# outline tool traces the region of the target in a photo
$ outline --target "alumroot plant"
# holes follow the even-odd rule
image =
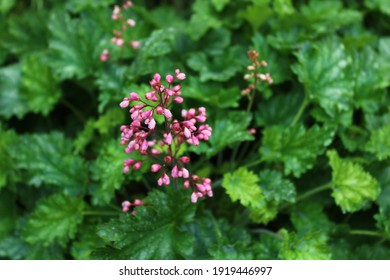
[[[206,110],[203,106],[197,109],[182,110],[180,120],[173,115],[170,108],[174,103],[183,103],[183,98],[181,95],[181,86],[178,82],[186,78],[185,74],[176,69],[174,75],[167,74],[165,78],[167,84],[163,85],[160,74],[156,73],[150,83],[152,90],[144,94],[144,99],[139,98],[138,93],[132,92],[120,104],[121,109],[130,107],[129,111],[131,120],[130,125],[121,125],[121,144],[126,145],[125,152],[131,154],[138,152],[142,157],[152,159],[155,163],[150,166],[151,172],[159,174],[157,184],[160,186],[169,186],[173,181],[177,187],[180,181],[185,189],[192,188],[191,202],[196,203],[198,198],[206,196],[211,197],[213,194],[211,186],[211,180],[208,178],[203,178],[190,172],[185,166],[191,161],[189,156],[179,155],[180,146],[186,143],[190,145],[198,146],[201,141],[207,141],[210,137],[212,133],[212,128],[208,125],[203,123],[207,120],[206,114]],[[129,158],[124,161],[124,173],[128,172],[132,169],[136,170],[140,169],[144,161]],[[159,125],[156,120],[158,115],[162,116],[163,122]]]

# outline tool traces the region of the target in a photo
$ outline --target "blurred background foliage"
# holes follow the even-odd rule
[[[129,38],[141,41],[140,49],[118,48],[109,43],[117,24],[111,20],[113,6],[122,2],[111,0],[87,0],[47,1],[0,0],[0,257],[4,259],[390,259],[390,107],[389,96],[390,74],[390,2],[386,0],[343,1],[339,0],[195,0],[135,1],[128,15],[138,23],[128,33]],[[147,163],[141,171],[122,175],[122,163],[127,157],[119,143],[119,126],[128,122],[128,114],[117,105],[131,90],[141,94],[149,91],[148,83],[154,73],[171,74],[178,67],[189,77],[183,83],[184,108],[206,106],[214,133],[209,143],[187,151],[192,153],[191,170],[213,179],[214,198],[191,205],[188,191],[156,188],[156,177],[149,175]],[[243,77],[250,62],[245,54],[250,49],[257,50],[269,64],[267,70],[275,80],[272,86],[259,85],[253,108],[246,111],[248,100],[239,93],[248,85]],[[148,205],[137,209],[136,216],[121,213],[120,202],[141,197]],[[111,59],[103,63],[98,58],[105,48],[110,48]],[[256,127],[255,136],[247,131]]]

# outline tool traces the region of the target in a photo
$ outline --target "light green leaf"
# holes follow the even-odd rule
[[[390,2],[386,0],[365,0],[364,3],[368,8],[378,10],[387,15],[390,15]]]
[[[281,247],[280,253],[280,258],[284,260],[327,260],[331,259],[330,249],[327,245],[327,239],[324,235],[316,233],[312,233],[301,236],[299,236],[294,232],[289,232],[283,228],[280,233],[283,237],[283,241]]]
[[[380,188],[378,182],[359,165],[340,158],[335,150],[326,152],[328,156],[332,170],[332,196],[334,197],[336,204],[340,206],[343,212],[355,212],[361,209],[369,203],[377,198],[380,192]]]
[[[179,259],[192,255],[194,237],[183,229],[185,224],[192,221],[194,215],[195,207],[190,201],[190,194],[181,190],[167,193],[155,190],[149,193],[148,197],[144,200],[145,206],[137,207],[135,216],[131,215],[123,215],[118,219],[113,219],[109,222],[98,227],[97,233],[107,244],[105,248],[97,249],[92,256],[101,259],[137,259],[141,260],[160,259]]]
[[[20,90],[21,97],[30,110],[35,113],[41,113],[46,116],[53,108],[61,96],[61,91],[54,78],[51,68],[49,68],[46,61],[42,56],[36,55],[31,55],[26,57],[22,65],[22,87]]]
[[[0,3],[0,13],[2,14],[6,14],[15,4],[15,0],[1,0]]]
[[[284,16],[294,14],[295,10],[291,0],[274,0],[273,2],[273,6],[276,13],[280,16]]]
[[[40,186],[46,184],[58,186],[66,194],[72,193],[77,194],[85,192],[85,186],[87,179],[87,168],[84,161],[80,157],[76,156],[72,153],[72,142],[68,139],[58,132],[53,132],[49,134],[36,134],[20,136],[18,141],[14,144],[10,153],[15,160],[18,168],[24,170],[26,174],[25,183],[36,186]]]
[[[77,19],[71,19],[69,15],[65,13],[52,13],[50,17],[49,28],[52,36],[50,42],[50,48],[52,52],[51,61],[51,65],[58,77],[62,80],[74,77],[81,79],[89,75],[93,75],[100,64],[99,56],[101,51],[100,45],[104,37],[101,29],[96,22],[84,15]]]
[[[389,158],[390,156],[390,123],[389,123],[379,129],[375,130],[371,133],[369,142],[367,143],[366,150],[372,153],[374,153],[379,160],[383,160]]]
[[[78,225],[82,222],[83,216],[82,211],[86,206],[82,199],[60,194],[55,194],[42,201],[38,202],[36,208],[31,215],[29,220],[23,232],[24,239],[30,243],[34,243],[41,242],[45,247],[55,242],[64,246],[69,239],[73,239],[76,233]]]
[[[277,127],[270,127],[265,129],[263,133],[262,145],[260,149],[261,158],[267,162],[284,163],[284,173],[287,175],[292,174],[296,177],[300,177],[304,172],[312,168],[318,156],[322,154],[327,146],[331,143],[333,136],[333,132],[329,129],[321,128],[315,125],[307,131],[302,125],[296,125],[286,129],[282,129]]]
[[[211,0],[211,2],[214,6],[217,11],[220,12],[224,9],[224,7],[231,1],[229,0]]]
[[[343,114],[348,116],[347,122],[344,125],[350,124],[352,116],[353,80],[348,76],[347,69],[351,62],[351,58],[346,54],[344,46],[333,37],[322,41],[320,43],[311,45],[305,45],[300,51],[295,53],[299,63],[292,65],[293,72],[297,74],[300,82],[304,85],[307,98],[311,101],[319,105],[331,119]]]
[[[18,138],[15,132],[10,130],[3,130],[0,123],[0,189],[6,186],[11,184],[12,181],[16,179],[15,163],[11,156],[9,152],[9,147],[15,143],[18,139]]]

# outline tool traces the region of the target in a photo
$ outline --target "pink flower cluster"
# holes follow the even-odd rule
[[[152,90],[144,95],[142,99],[136,92],[131,92],[120,104],[121,108],[131,107],[129,111],[131,120],[130,125],[121,125],[121,144],[126,145],[125,152],[129,154],[136,152],[145,157],[153,159],[158,163],[151,164],[150,171],[159,175],[157,182],[159,186],[166,185],[170,185],[173,180],[177,186],[179,178],[183,181],[182,183],[185,189],[192,188],[191,202],[196,203],[199,197],[207,196],[211,197],[213,194],[211,186],[211,180],[208,178],[202,178],[195,174],[190,173],[186,166],[190,161],[189,156],[179,156],[178,153],[180,146],[185,143],[192,145],[198,146],[201,141],[206,141],[211,137],[212,129],[209,125],[203,123],[207,120],[205,107],[201,107],[197,109],[182,110],[181,114],[182,120],[176,119],[171,112],[170,108],[173,103],[183,103],[183,98],[181,95],[181,85],[177,82],[185,79],[186,75],[176,68],[174,76],[169,74],[165,76],[166,85],[163,84],[160,74],[156,73],[150,83]],[[130,158],[124,161],[124,173],[128,172],[132,169],[137,170],[141,168],[143,161]],[[164,121],[160,129],[156,119],[158,115],[163,116]]]
[[[136,20],[129,18],[124,17],[124,11],[134,6],[133,5],[132,1],[125,1],[122,6],[115,5],[112,14],[111,19],[118,22],[120,26],[121,31],[115,30],[113,32],[114,36],[111,40],[111,43],[121,48],[121,47],[126,46],[126,41],[123,36],[123,32],[129,27],[136,27]],[[110,59],[110,53],[108,49],[104,49],[100,56],[100,60],[104,62]],[[134,49],[140,48],[140,42],[135,40],[129,40],[129,45]]]

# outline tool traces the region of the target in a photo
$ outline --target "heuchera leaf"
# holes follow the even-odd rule
[[[387,124],[381,128],[376,130],[371,133],[369,142],[367,143],[366,150],[370,152],[374,153],[379,160],[383,160],[389,158],[390,156],[390,123]]]
[[[253,259],[253,253],[250,247],[251,241],[251,237],[247,231],[242,227],[238,225],[233,226],[224,219],[217,219],[210,213],[204,213],[200,218],[195,221],[195,223],[189,225],[189,230],[195,237],[196,243],[195,241],[194,255],[201,259],[210,259],[229,260],[233,259],[237,260],[244,259]]]
[[[18,137],[14,131],[9,130],[5,130],[4,131],[0,123],[0,189],[10,184],[13,179],[14,179],[15,175],[15,163],[11,156],[9,152],[9,147],[17,141]]]
[[[125,178],[123,174],[123,162],[128,156],[123,150],[123,148],[119,145],[118,141],[113,140],[106,143],[100,150],[100,152],[96,160],[93,164],[91,168],[92,174],[93,179],[100,182],[97,187],[93,189],[91,193],[92,197],[92,203],[96,205],[108,204],[115,194],[115,190],[119,189],[121,185]]]
[[[227,49],[223,56],[218,56],[210,58],[203,52],[198,52],[192,53],[187,61],[188,66],[194,70],[198,71],[200,76],[200,81],[205,82],[210,80],[217,81],[226,81],[231,78],[244,67],[247,61],[245,57],[245,49],[239,46],[234,46]]]
[[[340,158],[335,150],[327,151],[327,153],[332,169],[332,196],[334,197],[336,204],[340,206],[343,212],[354,212],[359,210],[365,206],[371,201],[375,200],[378,196],[380,192],[380,188],[378,182],[359,165]]]
[[[49,44],[52,51],[51,64],[55,72],[61,80],[73,77],[80,79],[92,74],[96,71],[100,62],[99,59],[100,52],[102,48],[99,47],[103,37],[103,33],[98,24],[88,17],[83,15],[78,19],[71,19],[69,15],[65,13],[54,13],[50,15],[49,28],[52,36]]]
[[[137,207],[135,216],[126,214],[103,225],[98,226],[98,235],[107,243],[106,247],[96,250],[93,254],[94,258],[105,259],[137,259],[141,260],[148,259],[181,259],[191,255],[193,248],[194,237],[190,234],[185,232],[183,228],[185,224],[192,221],[196,207],[190,202],[189,193],[182,191],[177,191],[171,190],[167,193],[157,190],[153,190],[144,201],[145,206]]]
[[[302,50],[295,53],[299,63],[292,65],[293,72],[297,74],[300,82],[304,84],[306,97],[312,102],[317,103],[326,113],[331,118],[335,118],[342,114],[347,116],[347,120],[342,124],[346,125],[350,124],[352,115],[353,82],[345,71],[351,62],[351,58],[346,53],[344,47],[336,38],[332,37],[315,44],[303,46]]]
[[[327,245],[327,239],[324,235],[316,233],[312,233],[301,236],[299,236],[294,232],[289,232],[283,228],[279,233],[283,236],[283,240],[280,251],[280,258],[286,260],[327,260],[331,259],[330,249]]]
[[[226,5],[231,1],[229,0],[211,0],[211,2],[214,6],[217,11],[220,12],[221,12]]]
[[[8,233],[13,230],[15,223],[15,222],[17,215],[17,211],[15,197],[14,195],[4,190],[0,192],[0,240],[7,236]]]
[[[47,63],[43,57],[38,55],[31,55],[26,57],[22,65],[22,87],[20,90],[20,94],[22,99],[32,112],[41,113],[46,116],[53,108],[61,96],[61,92],[55,80],[50,67],[48,67]]]
[[[321,155],[324,151],[326,146],[330,144],[334,133],[331,130],[314,126],[307,131],[302,125],[296,125],[283,130],[279,127],[270,127],[265,129],[263,133],[262,145],[260,149],[260,152],[262,159],[268,162],[284,163],[284,173],[287,175],[292,174],[296,177],[300,177],[301,174],[312,168],[318,155]]]
[[[275,218],[278,211],[278,208],[282,202],[295,202],[295,189],[292,183],[282,178],[281,174],[276,171],[266,170],[260,173],[260,177],[242,167],[232,173],[225,174],[222,185],[226,190],[232,201],[240,201],[241,204],[250,210],[250,218],[256,222],[261,223],[266,223]]]
[[[190,146],[190,150],[195,152],[200,153],[204,152],[209,157],[216,154],[224,148],[238,142],[254,140],[254,136],[247,131],[246,130],[250,122],[252,117],[249,113],[242,111],[231,111],[226,114],[222,113],[222,112],[218,115],[216,123],[212,125],[213,133],[209,141],[211,146],[210,148],[206,143],[201,143],[201,145],[195,148],[191,147]],[[227,134],[230,137],[226,137]]]
[[[13,146],[10,152],[16,163],[18,168],[24,170],[26,174],[25,183],[36,186],[40,186],[44,184],[55,185],[59,187],[66,194],[72,193],[76,194],[85,192],[85,188],[87,177],[87,168],[84,161],[80,157],[76,156],[72,153],[72,142],[59,132],[53,132],[49,134],[42,134],[22,135],[19,139]]]
[[[15,115],[19,118],[23,117],[28,110],[28,107],[24,103],[20,96],[19,90],[21,77],[21,68],[19,64],[14,64],[0,69],[0,80],[2,81],[0,84],[0,115],[8,119]]]
[[[38,202],[36,208],[31,215],[27,224],[23,232],[24,239],[30,243],[34,243],[41,242],[45,247],[55,242],[64,246],[68,240],[74,238],[77,230],[77,226],[82,222],[83,216],[82,211],[86,206],[82,199],[62,194],[55,194],[42,201]]]
[[[198,40],[204,35],[205,35],[208,30],[212,28],[217,29],[221,27],[222,23],[214,14],[212,9],[212,5],[211,1],[205,0],[196,0],[192,7],[193,7],[193,13],[191,17],[190,21],[188,25],[188,32],[193,40]]]
[[[367,7],[371,9],[375,9],[380,11],[385,14],[390,15],[390,5],[389,1],[385,0],[365,0],[364,2]]]

